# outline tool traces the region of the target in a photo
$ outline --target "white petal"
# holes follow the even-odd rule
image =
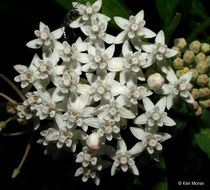
[[[111,170],[111,176],[115,175],[116,171],[116,168],[113,163]]]
[[[146,52],[150,53],[154,51],[155,49],[155,45],[154,44],[144,43],[142,45],[142,49]]]
[[[164,97],[160,99],[156,104],[156,107],[157,105],[160,109],[160,112],[164,112],[166,105],[166,97]]]
[[[107,55],[107,58],[110,59],[111,59],[114,53],[115,49],[115,45],[114,44],[110,46],[104,51],[104,55]]]
[[[173,84],[175,84],[178,80],[174,71],[172,70],[174,69],[169,69],[169,70],[166,77],[169,82]]]
[[[120,109],[120,116],[123,118],[131,119],[135,118],[135,115],[129,110],[123,107]]]
[[[169,94],[167,97],[167,109],[169,110],[173,105],[174,104],[176,95],[172,94]]]
[[[80,26],[80,22],[81,18],[79,17],[77,20],[73,21],[70,25],[71,28],[79,28]]]
[[[140,128],[132,127],[130,127],[131,133],[139,140],[144,140],[146,135],[144,130]]]
[[[117,142],[117,146],[118,148],[117,149],[123,152],[126,152],[127,151],[127,147],[125,141],[123,139],[119,139]]]
[[[164,125],[168,126],[172,126],[176,125],[175,121],[169,117],[168,116],[164,116],[166,117],[162,118],[162,120],[164,123]]]
[[[167,133],[158,133],[161,135],[161,139],[160,142],[162,142],[171,138],[171,135]]]
[[[191,104],[195,103],[194,102],[194,99],[191,93],[189,91],[188,93],[188,98],[184,100],[188,103]]]
[[[192,78],[193,72],[191,71],[188,72],[182,75],[179,79],[179,81],[184,81],[186,84],[189,83]]]
[[[108,70],[110,71],[117,72],[122,70],[124,66],[125,60],[124,58],[119,57],[116,57],[112,58],[112,59],[108,61]]]
[[[144,150],[145,147],[144,146],[142,142],[139,142],[135,144],[129,151],[133,157],[135,157]]]
[[[144,19],[144,11],[142,9],[140,12],[139,11],[135,17],[137,23],[138,23]]]
[[[96,2],[92,4],[92,8],[93,8],[95,13],[99,11],[101,7],[102,3],[102,0],[97,0]]]
[[[123,44],[122,49],[122,53],[124,57],[128,57],[129,55],[133,55],[133,52],[130,45],[128,41],[126,40]]]
[[[120,28],[124,30],[128,30],[130,24],[128,20],[121,17],[115,16],[114,19],[116,23]]]
[[[90,117],[92,118],[87,118],[82,121],[87,125],[95,128],[99,128],[99,126],[98,119],[96,118]]]
[[[56,114],[55,119],[58,126],[60,130],[65,130],[66,129],[65,124],[65,122],[63,120],[61,115],[60,114]]]
[[[50,33],[53,34],[54,39],[57,39],[61,38],[62,34],[63,36],[63,29],[61,28],[58,29]]]
[[[143,27],[142,30],[143,34],[144,32],[144,37],[147,38],[152,38],[156,36],[156,34],[154,32],[147,28]]]
[[[148,116],[147,118],[146,114],[142,114],[136,118],[134,122],[136,124],[141,124],[139,125],[143,124],[146,124],[148,120]]]
[[[162,30],[160,31],[159,31],[155,39],[155,43],[158,44],[164,45],[165,43],[165,36],[163,30]]]
[[[112,35],[105,33],[103,37],[101,38],[108,44],[113,44],[115,41],[115,37]]]
[[[83,53],[79,53],[77,56],[77,60],[82,63],[88,63],[89,62],[88,55],[89,54]]]
[[[43,41],[42,40],[38,38],[39,39],[35,39],[30,41],[25,45],[30,48],[36,49],[40,48],[43,44]]]
[[[130,168],[133,174],[138,176],[139,174],[139,172],[137,167],[134,163],[134,165],[130,166]]]
[[[173,56],[177,55],[178,51],[171,49],[167,48],[165,55],[165,57],[170,58],[171,57],[175,57]]]
[[[114,44],[119,44],[123,43],[126,39],[127,35],[127,31],[123,31],[119,33],[115,38]]]
[[[143,101],[144,107],[146,111],[146,112],[150,111],[154,108],[154,104],[153,103],[149,98],[145,97],[144,99],[143,97]]]

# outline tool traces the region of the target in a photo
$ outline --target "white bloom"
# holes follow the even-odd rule
[[[161,127],[164,125],[169,126],[173,126],[177,124],[169,117],[168,117],[166,112],[164,112],[166,105],[166,97],[161,98],[156,104],[155,106],[150,99],[146,97],[143,100],[143,102],[146,113],[143,114],[137,117],[134,122],[136,123],[134,124],[146,124],[150,127],[157,126]]]
[[[92,117],[93,112],[92,114],[94,108],[90,107],[87,107],[87,106],[89,99],[88,95],[79,95],[81,96],[77,97],[75,101],[73,103],[70,98],[67,107],[67,112],[65,112],[62,116],[62,118],[64,122],[66,125],[66,127],[70,129],[75,127],[77,126],[81,127],[84,131],[87,131],[88,127],[88,126],[85,121],[85,117],[86,118]]]
[[[26,106],[27,105],[30,105],[30,109],[33,110],[35,110],[37,104],[40,104],[42,101],[40,94],[40,93],[39,91],[36,91],[32,92],[28,92],[24,95],[28,98],[27,99],[26,101],[25,100],[23,104],[25,105],[26,102]]]
[[[101,114],[104,119],[107,120],[113,119],[114,120],[117,122],[119,122],[121,118],[124,118],[131,119],[135,118],[135,115],[128,109],[124,107],[124,102],[119,101],[122,99],[118,98],[116,100],[114,99],[110,100],[110,102],[111,103],[102,105],[97,109],[95,111],[96,115],[97,113]]]
[[[142,45],[142,49],[147,52],[149,53],[148,58],[149,62],[148,60],[147,64],[143,66],[146,67],[147,67],[151,65],[155,62],[157,61],[158,67],[165,73],[167,73],[168,69],[168,64],[165,59],[170,58],[176,55],[178,52],[175,50],[167,48],[167,46],[165,43],[165,36],[163,31],[161,30],[157,35],[155,39],[155,44],[146,44],[146,43]]]
[[[96,102],[102,99],[109,100],[123,92],[124,88],[118,81],[114,80],[115,76],[116,73],[112,72],[110,72],[103,78],[105,79],[101,79],[99,75],[97,78],[94,74],[90,73],[86,73],[86,76],[91,86],[90,87],[86,86],[86,87],[90,89],[88,90],[90,94]],[[84,87],[85,89],[85,86]]]
[[[174,103],[176,97],[179,96],[185,101],[188,103],[192,104],[194,103],[194,99],[189,91],[192,87],[191,83],[190,82],[193,73],[192,72],[188,72],[183,75],[178,79],[177,79],[176,75],[172,69],[171,68],[166,77],[169,82],[171,83],[169,88],[171,89],[169,94],[167,97],[167,109],[170,109]]]
[[[120,81],[123,85],[124,84],[133,77],[134,78],[136,78],[141,81],[144,81],[145,79],[144,75],[141,68],[142,67],[146,64],[147,53],[141,53],[141,51],[133,52],[130,45],[128,41],[124,41],[126,42],[123,44],[122,50],[123,58],[119,57],[120,58],[113,58],[108,64],[108,69],[115,72],[120,71]]]
[[[23,101],[25,102],[21,105],[19,105],[15,108],[17,109],[17,113],[18,117],[23,118],[25,118],[27,120],[31,119],[33,116],[33,114],[31,110],[29,105],[27,105],[27,101]]]
[[[147,132],[140,128],[132,127],[130,129],[132,134],[139,140],[141,140],[142,145],[147,148],[147,151],[151,154],[155,153],[154,152],[154,148],[155,149],[159,151],[162,150],[162,146],[163,145],[159,144],[166,140],[172,137],[167,133],[160,133],[154,134]]]
[[[164,82],[164,78],[158,73],[154,73],[156,74],[153,74],[149,76],[147,81],[149,88],[153,90],[157,90],[161,88]]]
[[[45,48],[59,48],[61,46],[60,42],[57,41],[57,39],[61,38],[61,37],[63,34],[63,30],[60,28],[51,32],[48,26],[41,22],[40,22],[39,26],[39,30],[35,30],[35,32],[34,32],[37,38],[37,39],[32,40],[27,43],[26,45],[27,47],[36,49],[41,47],[45,46]]]
[[[88,37],[86,40],[88,43],[93,44],[97,47],[100,46],[100,47],[104,47],[104,42],[105,42],[109,44],[115,43],[114,42],[115,37],[105,32],[107,28],[108,20],[106,18],[100,19],[97,17],[92,17],[90,25],[86,25],[82,26],[81,27],[82,32]]]
[[[144,12],[143,10],[139,12],[138,12],[136,16],[130,16],[128,20],[121,17],[114,17],[114,19],[116,23],[123,31],[120,33],[118,35],[115,40],[115,44],[119,44],[124,42],[125,40],[129,39],[136,49],[141,49],[141,38],[153,38],[155,35],[155,33],[148,29],[149,28],[144,27],[145,23],[146,23],[144,19]]]
[[[144,146],[140,143],[135,144],[128,152],[127,147],[125,142],[123,139],[119,139],[118,142],[118,147],[115,155],[112,159],[114,160],[111,170],[111,176],[115,175],[117,169],[118,169],[119,166],[123,172],[126,172],[129,168],[134,175],[139,175],[139,173],[138,169],[135,164],[134,159],[137,156],[144,150]]]
[[[101,70],[107,70],[107,66],[109,62],[113,56],[115,50],[115,46],[113,45],[112,45],[107,48],[108,49],[98,47],[98,48],[91,46],[88,49],[88,62],[84,65],[82,66],[82,70],[85,72],[92,72],[96,70],[96,71]]]

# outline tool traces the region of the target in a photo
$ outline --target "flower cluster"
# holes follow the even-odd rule
[[[175,39],[173,49],[175,49],[180,52],[178,53],[176,57],[172,59],[173,63],[173,66],[176,71],[176,73],[177,77],[181,77],[183,75],[187,72],[191,71],[193,73],[192,80],[192,85],[193,85],[191,93],[193,97],[195,100],[194,104],[192,106],[195,112],[195,115],[201,115],[203,109],[206,109],[210,107],[210,101],[209,97],[210,93],[210,80],[209,76],[210,56],[210,44],[206,43],[202,43],[197,40],[192,42],[189,45],[184,38],[178,38],[180,39]]]
[[[171,58],[177,55],[178,51],[167,47],[163,30],[155,33],[146,27],[143,10],[127,19],[116,16],[114,19],[116,23],[122,30],[116,37],[106,32],[110,18],[103,14],[99,13],[102,5],[102,0],[98,0],[93,4],[88,3],[85,5],[74,2],[73,4],[79,13],[78,18],[70,24],[70,28],[80,28],[86,39],[78,37],[73,44],[61,40],[65,28],[60,28],[51,32],[48,26],[41,22],[39,28],[35,33],[37,38],[27,43],[28,48],[42,49],[42,55],[35,54],[29,67],[22,65],[13,66],[19,74],[14,80],[21,83],[21,87],[26,91],[26,100],[18,108],[20,117],[35,121],[34,130],[40,129],[42,138],[37,141],[45,146],[55,146],[59,149],[64,148],[75,153],[79,142],[83,147],[77,155],[76,160],[81,165],[74,176],[82,176],[82,181],[86,182],[89,178],[93,179],[97,186],[100,182],[100,171],[111,166],[111,175],[115,175],[118,170],[129,171],[136,175],[140,175],[134,160],[146,149],[151,156],[163,149],[161,144],[172,136],[167,133],[160,132],[158,129],[177,125],[173,119],[168,116],[167,112],[175,103],[178,98],[190,104],[195,102],[190,92],[191,88],[190,81],[193,73],[189,72],[178,78],[171,66]],[[138,142],[128,150],[126,142],[126,137],[121,134],[122,129],[131,132]],[[44,128],[40,125],[43,119],[49,121],[49,126]],[[115,49],[121,47],[121,55],[116,55]],[[145,42],[145,39],[155,38],[153,43]],[[154,104],[151,100],[155,97],[160,99]],[[105,161],[103,155],[107,155],[111,159]],[[115,142],[118,147],[113,147]]]

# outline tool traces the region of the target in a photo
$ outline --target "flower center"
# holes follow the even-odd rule
[[[157,144],[157,140],[155,138],[151,138],[150,140],[149,138],[148,145],[151,147],[155,147]]]
[[[41,65],[39,69],[41,73],[42,72],[43,73],[47,73],[49,70],[49,66],[45,65]]]
[[[117,110],[116,108],[112,106],[112,107],[109,108],[109,111],[110,115],[114,116],[115,114],[116,116]]]
[[[48,114],[50,113],[52,109],[50,105],[49,104],[45,104],[42,109],[43,113]]]
[[[47,41],[49,37],[47,33],[46,32],[42,32],[40,36],[41,40],[43,41]]]
[[[133,32],[137,32],[139,28],[139,25],[135,23],[134,23],[130,25],[130,30]]]
[[[84,159],[87,160],[91,160],[92,154],[87,152],[87,153],[84,154]]]
[[[157,49],[157,53],[161,55],[163,55],[165,53],[167,46],[165,45],[159,45]]]
[[[100,86],[97,90],[98,94],[104,94],[105,92],[105,88],[102,86]]]
[[[107,123],[104,125],[104,131],[107,135],[108,134],[112,133],[112,128],[111,124]]]
[[[187,90],[185,89],[187,88],[186,84],[182,83],[180,83],[177,85],[177,89],[181,91]]]
[[[96,55],[94,58],[94,62],[98,63],[98,64],[102,62],[102,57],[100,55]]]
[[[125,156],[121,156],[120,159],[120,163],[123,164],[127,164],[128,160],[128,158],[124,155]]]
[[[131,64],[134,65],[138,65],[139,61],[140,60],[136,57],[132,57],[131,60]]]
[[[91,6],[87,6],[85,11],[86,11],[87,16],[88,15],[92,15],[93,11],[93,10]]]
[[[93,25],[91,28],[91,29],[94,34],[97,34],[99,31],[99,26],[97,25]]]
[[[160,118],[160,114],[158,112],[154,112],[153,114],[152,112],[152,118],[154,121],[158,121]]]
[[[21,81],[26,81],[32,76],[28,73],[23,73],[20,75]]]
[[[38,98],[38,96],[30,96],[28,99],[29,104],[33,104],[37,102]]]
[[[71,57],[73,53],[71,48],[70,47],[66,47],[65,49],[64,47],[64,54],[65,54],[69,57]]]
[[[79,117],[79,114],[75,112],[71,112],[69,116],[69,121],[74,122],[76,122]]]
[[[133,90],[131,93],[132,97],[136,99],[138,99],[139,98],[141,94],[140,95],[140,91],[136,90]]]
[[[71,84],[71,80],[70,80],[66,78],[66,79],[63,80],[63,84],[65,88],[69,88],[70,87],[72,83]]]

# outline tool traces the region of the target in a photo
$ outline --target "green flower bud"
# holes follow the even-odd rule
[[[191,104],[193,109],[195,110],[198,109],[198,105],[199,106],[197,101],[193,101],[195,102],[192,104]]]
[[[186,40],[183,38],[177,38],[179,39],[175,39],[174,42],[174,46],[178,47],[181,51],[183,51],[187,44]]]
[[[201,61],[205,61],[206,57],[204,53],[201,52],[199,53],[195,56],[195,62],[197,63]]]
[[[172,49],[177,51],[178,53],[173,57],[181,57],[181,51],[178,47],[174,46],[173,48],[172,46]]]
[[[199,89],[200,95],[200,97],[206,97],[210,95],[210,89],[206,87],[207,88],[201,88]]]
[[[201,45],[199,41],[197,40],[192,42],[191,42],[189,46],[189,49],[195,53],[197,54],[200,50]]]
[[[202,107],[199,106],[195,113],[196,116],[197,114],[197,116],[202,114]]]
[[[210,45],[206,43],[202,43],[201,46],[201,51],[206,54],[207,53],[209,53],[210,51]]]
[[[191,69],[189,70],[193,72],[192,81],[195,81],[198,76],[198,71],[195,69]]]
[[[202,107],[207,108],[209,108],[210,106],[210,99],[205,100],[199,101],[199,103]]]
[[[177,58],[173,60],[173,65],[175,69],[182,69],[183,67],[183,63],[184,63],[183,59],[182,59],[179,57],[177,57]]]
[[[208,70],[208,65],[206,61],[200,61],[196,66],[196,70],[201,74],[206,73]]]
[[[208,76],[205,74],[201,74],[203,75],[199,75],[197,79],[197,84],[201,86],[204,86],[208,84]]]
[[[189,72],[189,67],[184,67],[183,70],[184,74],[185,73]]]
[[[176,75],[178,78],[184,74],[184,71],[182,70],[177,70],[176,73]]]
[[[194,99],[198,99],[200,96],[200,91],[197,89],[193,89],[191,93]]]
[[[184,61],[188,64],[192,63],[194,60],[195,55],[194,54],[192,51],[187,50],[187,52],[186,50],[183,56]]]

